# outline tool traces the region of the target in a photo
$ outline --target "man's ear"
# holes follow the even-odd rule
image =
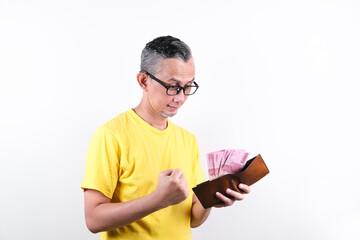
[[[148,91],[148,83],[149,83],[148,79],[148,75],[146,73],[140,72],[137,75],[137,80],[140,86],[144,91]]]

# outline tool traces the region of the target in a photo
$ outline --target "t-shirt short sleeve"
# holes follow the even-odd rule
[[[118,182],[119,176],[119,169],[121,149],[120,148],[119,142],[114,132],[109,128],[105,126],[100,126],[95,132],[91,138],[86,155],[85,174],[83,181],[80,188],[86,189],[90,189],[97,190],[104,194],[107,197],[111,199]]]
[[[191,187],[194,187],[199,184],[205,181],[205,178],[204,173],[202,169],[200,159],[199,152],[199,148],[195,138],[194,148],[193,151],[195,155],[194,160],[193,177],[193,184],[195,184]]]

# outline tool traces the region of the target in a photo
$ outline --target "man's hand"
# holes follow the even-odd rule
[[[189,193],[188,184],[186,180],[185,176],[180,169],[169,169],[160,173],[158,179],[158,184],[156,189],[154,193],[159,196],[163,205],[162,207],[166,207],[168,206],[177,204],[183,201],[187,198]]]
[[[226,192],[227,194],[233,197],[234,198],[229,198],[218,192],[216,194],[217,197],[225,203],[221,204],[218,204],[214,206],[218,208],[223,207],[232,206],[235,201],[239,201],[244,199],[246,194],[250,193],[250,187],[244,184],[240,183],[238,187],[242,190],[242,193],[240,193],[230,189],[227,189]]]
[[[239,201],[244,199],[245,195],[246,194],[250,193],[250,187],[244,184],[239,184],[239,186],[238,186],[241,191],[241,193],[228,189],[225,192],[233,198],[229,198],[218,192],[217,191],[216,195],[219,199],[223,201],[223,204],[218,204],[213,207],[217,208],[231,206],[235,201]],[[197,227],[199,226],[206,220],[210,213],[211,208],[204,209],[200,202],[196,196],[197,195],[193,195],[193,202],[191,220],[191,227]]]

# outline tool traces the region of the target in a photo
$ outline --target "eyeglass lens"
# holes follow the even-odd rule
[[[177,95],[182,89],[184,93],[186,95],[191,95],[195,93],[197,89],[197,87],[195,86],[187,86],[183,88],[177,87],[173,86],[175,87],[169,87],[167,91],[167,94],[170,95]]]

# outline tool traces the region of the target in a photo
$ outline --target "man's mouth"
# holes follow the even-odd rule
[[[180,106],[172,106],[168,105],[166,106],[172,110],[175,110],[179,109]]]

